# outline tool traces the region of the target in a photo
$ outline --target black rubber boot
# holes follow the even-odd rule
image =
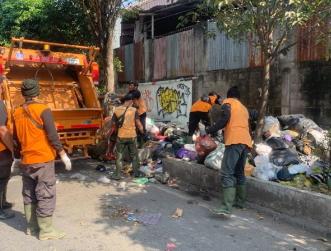
[[[7,188],[9,180],[8,178],[5,182],[4,180],[4,185],[2,203],[2,209],[9,209],[13,207],[13,204],[8,202],[7,201],[6,196],[7,192]]]
[[[15,215],[14,213],[10,212],[6,212],[3,207],[3,197],[5,196],[3,196],[5,189],[5,184],[6,184],[2,179],[0,182],[0,220],[6,220],[14,217]]]

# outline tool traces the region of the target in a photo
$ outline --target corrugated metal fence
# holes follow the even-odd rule
[[[208,29],[209,33],[214,33],[214,37],[208,37],[200,38],[205,35],[198,32],[193,28],[188,30],[152,40],[126,45],[115,50],[115,54],[122,62],[125,70],[117,75],[119,82],[123,82],[132,80],[143,81],[160,80],[174,78],[192,76],[197,72],[220,70],[229,70],[263,66],[264,59],[260,49],[254,47],[253,43],[254,37],[252,36],[247,40],[239,42],[227,37],[224,33],[218,31],[215,23],[208,23]],[[303,28],[298,31],[298,40],[297,53],[298,61],[309,61],[325,59],[328,55],[326,46],[322,44],[316,44],[316,35],[312,34],[308,36]]]
[[[208,29],[209,33],[213,33],[213,37],[208,39],[207,49],[208,65],[208,70],[211,70],[226,69],[224,70],[245,68],[249,67],[249,46],[247,41],[239,42],[227,37],[224,33],[219,32],[216,26],[216,23],[208,23]]]

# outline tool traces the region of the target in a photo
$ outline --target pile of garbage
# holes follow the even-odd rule
[[[255,145],[255,149],[256,155],[254,159],[255,168],[252,175],[263,180],[268,180],[275,181],[299,188],[310,190],[315,190],[320,192],[329,193],[329,188],[331,188],[331,172],[329,160],[330,148],[330,139],[327,131],[323,130],[313,121],[307,118],[303,115],[284,115],[276,118],[271,116],[266,117],[263,130],[264,136],[264,142]]]

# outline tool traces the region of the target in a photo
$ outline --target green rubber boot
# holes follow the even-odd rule
[[[230,187],[228,188],[224,188],[223,191],[223,199],[221,207],[217,209],[213,209],[212,211],[214,214],[226,216],[230,216],[232,211],[232,208],[234,201],[236,193],[236,189],[234,187]]]
[[[39,235],[39,240],[53,240],[62,239],[65,235],[65,233],[59,230],[57,230],[53,227],[52,222],[52,216],[48,217],[38,217],[37,215],[37,219],[40,230]]]
[[[243,209],[245,208],[246,196],[246,186],[244,185],[238,185],[236,188],[236,196],[235,200],[234,207],[241,209]]]
[[[39,232],[39,228],[37,220],[36,211],[37,204],[28,204],[24,206],[25,215],[27,223],[27,228],[26,233],[27,235],[36,236]]]

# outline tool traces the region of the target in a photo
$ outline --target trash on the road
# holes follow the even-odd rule
[[[149,182],[149,179],[144,177],[142,178],[136,178],[132,181],[135,183],[140,185],[144,185]]]
[[[100,177],[97,181],[101,183],[108,184],[110,184],[111,180],[110,182],[110,179],[105,176],[101,176],[103,177]]]
[[[137,221],[137,219],[134,213],[128,213],[127,218],[127,219],[129,222],[132,221]]]
[[[125,181],[121,181],[123,182],[120,182],[118,187],[124,191],[127,189],[127,183]]]
[[[98,166],[94,169],[97,171],[102,172],[104,172],[108,169],[103,165],[96,165]]]
[[[323,242],[328,242],[328,239],[322,237],[320,238],[316,239]]]
[[[158,224],[161,218],[162,214],[160,213],[148,213],[144,214],[136,216],[137,221],[145,225],[154,225]]]
[[[85,181],[87,178],[87,176],[79,173],[76,173],[70,176],[71,179],[76,179],[80,181]]]
[[[165,251],[172,251],[176,248],[176,244],[171,242],[169,243],[167,243]]]
[[[179,218],[183,216],[183,209],[179,208],[176,208],[175,212],[173,213],[171,217],[174,218]]]
[[[113,212],[111,213],[111,217],[114,218],[127,218],[128,213],[129,215],[130,209],[124,206],[114,205],[116,206],[111,206],[112,209],[113,207]]]

